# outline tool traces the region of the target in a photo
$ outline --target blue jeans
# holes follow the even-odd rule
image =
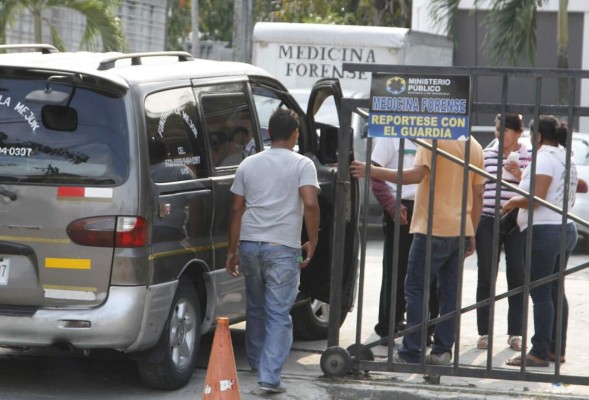
[[[438,296],[440,307],[440,316],[455,311],[457,298],[458,276],[459,268],[463,265],[459,257],[459,249],[460,237],[437,237],[432,237],[430,278],[437,277],[438,287]],[[405,291],[407,307],[407,328],[429,322],[422,316],[426,259],[426,247],[427,235],[415,233],[410,251],[408,268],[405,285]],[[434,342],[431,349],[432,353],[437,354],[451,352],[455,339],[455,319],[450,319],[437,324],[434,334]],[[399,355],[406,361],[412,363],[421,363],[421,331],[404,335],[402,344],[398,351]],[[467,249],[469,241],[467,238],[465,249]]]
[[[491,284],[498,277],[492,275],[492,248],[494,229],[494,217],[482,216],[476,234],[476,247],[478,274],[476,297],[477,303],[490,297]],[[516,228],[507,235],[499,233],[497,253],[497,259],[499,263],[502,247],[505,252],[506,274],[508,290],[523,286],[524,280],[524,251],[525,235]],[[507,323],[508,335],[522,336],[523,293],[508,297],[508,307]],[[477,325],[479,335],[489,335],[489,306],[477,308]]]
[[[556,313],[558,290],[558,279],[530,290],[530,294],[533,302],[534,328],[534,335],[531,340],[532,347],[529,353],[544,360],[549,360],[549,352],[555,352],[556,346]],[[561,225],[534,225],[532,238],[530,282],[540,279],[558,272],[560,268],[560,251]],[[577,242],[577,231],[574,223],[568,223],[567,232],[564,238],[566,244],[565,251],[565,265],[569,257]],[[563,296],[561,356],[566,353],[566,342],[568,322],[568,304],[566,296]]]
[[[258,381],[274,387],[281,383],[281,371],[290,351],[293,339],[290,311],[297,296],[300,272],[299,263],[296,258],[301,255],[301,249],[263,242],[242,241],[239,246],[240,268],[245,277],[246,289],[246,352],[249,365],[254,369],[258,370]]]

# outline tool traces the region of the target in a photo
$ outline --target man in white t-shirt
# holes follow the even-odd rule
[[[290,311],[297,295],[301,267],[305,268],[310,264],[318,242],[319,208],[317,195],[319,188],[316,169],[312,160],[291,150],[298,141],[298,118],[292,110],[279,109],[270,118],[268,130],[271,138],[271,148],[246,158],[239,166],[231,189],[233,196],[229,227],[229,244],[226,268],[231,275],[236,276],[243,272],[246,284],[246,354],[250,367],[258,373],[258,382],[262,390],[276,393],[286,391],[281,382],[281,371],[288,356],[293,339]],[[301,246],[301,233],[304,218],[308,241]]]

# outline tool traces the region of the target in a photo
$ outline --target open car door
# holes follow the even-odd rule
[[[340,114],[342,94],[338,79],[322,79],[316,83],[309,96],[306,121],[307,129],[314,141],[314,157],[321,189],[319,200],[321,215],[319,241],[311,264],[301,272],[300,287],[301,295],[309,299],[304,303],[298,305],[292,310],[295,337],[314,340],[327,338],[330,310],[329,302],[331,290],[336,290],[341,297],[340,324],[344,321],[348,311],[352,308],[355,298],[355,287],[358,265],[358,241],[357,228],[359,196],[357,180],[351,179],[349,172],[349,164],[353,157],[352,132],[349,132],[347,164],[347,176],[344,190],[338,190],[338,148],[340,144],[338,138],[341,122]],[[341,283],[332,288],[332,263],[335,254],[343,262],[337,265],[338,273],[342,275]],[[339,235],[335,235],[337,229],[343,230]],[[344,238],[334,241],[334,237]]]

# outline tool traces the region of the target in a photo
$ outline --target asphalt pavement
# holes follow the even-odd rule
[[[589,399],[589,386],[542,383],[528,381],[469,378],[454,376],[442,376],[438,385],[428,382],[422,374],[371,371],[351,373],[342,378],[326,378],[320,367],[321,354],[326,348],[326,341],[295,341],[288,360],[283,371],[283,382],[287,387],[287,392],[280,394],[268,394],[258,389],[257,376],[249,370],[243,349],[244,324],[239,324],[231,327],[241,399],[271,398],[276,399],[327,399],[331,400],[392,399],[408,400],[437,399]],[[561,375],[589,376],[589,345],[586,341],[589,324],[588,291],[589,271],[584,270],[566,278],[566,291],[570,306],[569,333],[566,363],[561,366]],[[380,284],[382,240],[370,240],[367,245],[365,287],[363,314],[360,330],[362,343],[370,348],[377,362],[387,363],[388,346],[374,344],[379,339],[372,329],[378,313],[378,296]],[[476,313],[470,312],[462,315],[460,342],[460,364],[485,368],[487,361],[487,351],[477,349]],[[503,300],[496,303],[493,363],[493,369],[518,370],[505,365],[505,360],[517,354],[507,346],[506,322],[507,302]],[[463,288],[463,307],[474,303],[476,284],[476,255],[465,260]],[[357,310],[353,310],[340,330],[340,346],[345,348],[355,343],[357,327]],[[190,389],[201,394],[208,357],[205,350],[202,355],[199,368],[195,375],[196,386]],[[569,268],[589,262],[589,254],[574,254],[569,263]],[[499,271],[497,283],[497,293],[505,292],[506,283],[503,263]],[[548,368],[530,368],[529,371],[554,374],[554,363]],[[528,335],[533,335],[533,323],[529,320]],[[530,300],[530,319],[532,315],[532,305]],[[401,342],[397,338],[396,347]]]

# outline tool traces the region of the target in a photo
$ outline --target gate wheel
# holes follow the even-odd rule
[[[333,346],[328,348],[322,353],[320,361],[321,370],[328,377],[343,377],[348,373],[351,367],[352,361],[351,357],[347,350],[338,346]]]
[[[441,380],[441,375],[439,375],[425,374],[423,377],[426,382],[431,384],[438,385],[440,384]]]
[[[370,348],[363,344],[352,344],[345,350],[349,353],[351,357],[356,359],[356,361],[374,361],[374,355]],[[368,373],[370,371],[364,370],[364,372]],[[353,368],[354,370],[358,371],[357,369]],[[357,353],[357,358],[355,357]]]

